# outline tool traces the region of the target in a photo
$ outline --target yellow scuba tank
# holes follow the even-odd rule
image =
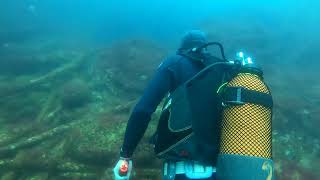
[[[271,130],[272,116],[272,108],[273,104],[271,94],[269,89],[263,81],[262,72],[251,63],[251,59],[247,59],[247,61],[243,61],[240,70],[229,82],[225,84],[220,93],[223,99],[223,107],[219,153],[217,164],[217,179],[227,180],[242,179],[252,179],[257,180],[264,179],[269,180],[274,179],[274,171],[272,157],[272,134]]]

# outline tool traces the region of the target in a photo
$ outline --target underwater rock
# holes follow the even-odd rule
[[[273,133],[274,140],[273,141],[273,157],[275,161],[276,166],[275,167],[276,173],[279,179],[292,179],[296,178],[305,179],[319,179],[320,174],[317,169],[320,165],[319,156],[319,147],[317,147],[318,139],[314,139],[308,135],[304,133],[299,134],[297,131],[292,131],[286,134],[277,131]]]
[[[298,164],[297,162],[293,161],[283,161],[281,162],[282,164],[284,169],[283,170],[281,173],[276,173],[278,178],[278,179],[289,180],[298,180],[302,179],[311,180],[319,179],[319,175],[315,174],[318,172],[305,169]]]
[[[89,164],[108,166],[113,166],[119,153],[119,149],[122,141],[121,139],[123,134],[125,130],[125,126],[119,122],[115,122],[109,121],[108,127],[102,127],[101,122],[95,121],[90,121],[86,122],[82,122],[79,126],[75,127],[67,137],[67,141],[65,151],[70,158],[82,163]]]
[[[72,125],[70,124],[66,125],[62,125],[47,131],[42,133],[25,139],[8,145],[3,147],[0,147],[0,156],[1,158],[5,158],[9,154],[13,154],[19,152],[19,150],[29,148],[31,147],[39,144],[45,140],[55,137],[62,133],[71,128]]]
[[[146,143],[148,142],[143,142],[142,144],[138,146],[134,155],[135,167],[140,168],[149,168],[160,169],[162,164],[162,161],[156,158],[154,154],[154,151],[150,144]]]
[[[44,180],[48,179],[49,176],[48,173],[41,173],[34,175],[25,179],[26,180]]]
[[[100,57],[97,61],[94,68],[100,78],[98,78],[106,83],[106,88],[111,89],[116,89],[116,93],[121,95],[125,97],[130,96],[132,97],[133,95],[142,93],[143,89],[152,76],[154,72],[160,63],[162,61],[166,51],[158,46],[150,40],[146,39],[135,39],[131,40],[120,42],[114,44],[109,48],[105,49],[105,51],[100,53]]]
[[[40,55],[36,56],[28,55],[24,54],[20,55],[15,54],[11,54],[9,55],[5,55],[1,56],[0,66],[1,74],[19,75],[23,75],[39,73],[43,73],[51,70],[60,66],[62,61],[53,60],[49,59],[43,59]]]
[[[59,178],[70,179],[86,179],[93,180],[97,179],[97,178],[96,174],[92,173],[87,173],[83,172],[85,173],[75,172],[70,172],[66,173],[63,173],[59,175],[61,177]]]
[[[91,95],[91,93],[88,85],[87,84],[87,83],[80,79],[73,79],[65,84],[62,88],[61,97],[61,99],[63,107],[70,109],[80,107],[86,104],[90,101]]]
[[[9,123],[19,123],[30,122],[34,121],[41,107],[41,104],[39,100],[40,95],[34,92],[30,93],[26,93],[22,92],[19,96],[15,96],[4,98],[2,98],[3,102],[0,102],[1,110],[0,108],[0,113],[4,120]],[[1,89],[1,84],[0,87]]]
[[[16,180],[17,178],[17,177],[14,172],[8,172],[6,173],[5,173],[1,176],[0,177],[1,180]]]

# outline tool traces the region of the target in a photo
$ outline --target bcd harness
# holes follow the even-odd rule
[[[202,61],[205,67],[198,73],[190,79],[178,87],[167,99],[164,105],[160,118],[155,138],[155,152],[158,157],[176,162],[183,161],[187,162],[191,160],[193,161],[200,162],[205,165],[215,165],[219,153],[221,121],[223,109],[229,106],[239,106],[247,103],[260,105],[271,109],[273,105],[271,94],[269,94],[239,86],[240,87],[227,86],[228,82],[242,74],[249,74],[263,80],[263,72],[253,64],[245,64],[240,61],[230,61],[226,60],[222,49],[222,59],[211,56]],[[197,49],[193,49],[191,53],[196,53]],[[188,54],[180,54],[188,57]]]

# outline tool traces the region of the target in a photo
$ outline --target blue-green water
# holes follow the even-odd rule
[[[270,85],[275,103],[273,122],[273,155],[278,179],[320,179],[320,136],[318,131],[320,124],[320,84],[319,77],[320,17],[319,11],[320,3],[313,1],[284,0],[280,1],[238,1],[234,0],[224,1],[202,0],[197,1],[183,0],[142,1],[62,0],[0,0],[0,179],[100,179],[106,170],[110,172],[116,161],[126,125],[131,109],[142,94],[155,69],[166,56],[174,53],[183,34],[190,29],[200,29],[206,32],[210,40],[220,42],[224,45],[227,57],[232,58],[237,51],[241,50],[249,53],[264,70],[266,82]],[[157,123],[158,109],[149,127],[134,156],[135,179],[160,179],[160,161],[155,159],[152,148],[148,143]],[[28,141],[32,136],[35,141]]]

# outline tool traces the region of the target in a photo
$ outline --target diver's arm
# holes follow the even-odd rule
[[[130,158],[132,155],[136,147],[140,140],[143,136],[146,130],[152,114],[156,109],[159,104],[165,95],[170,91],[172,84],[171,72],[165,66],[160,66],[157,71],[155,75],[151,81],[148,85],[143,95],[137,104],[134,108],[129,119],[126,130],[123,145],[121,149],[120,155],[121,157]]]

